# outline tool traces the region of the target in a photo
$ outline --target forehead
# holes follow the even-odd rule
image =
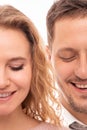
[[[70,19],[68,18],[63,20],[57,21],[56,22],[54,26],[54,41],[56,38],[60,38],[58,39],[63,40],[63,38],[66,39],[68,38],[69,41],[69,38],[73,38],[71,37],[75,38],[79,38],[77,37],[81,35],[82,38],[84,35],[82,37],[82,34],[86,34],[87,32],[87,18],[79,19],[81,18],[75,19]]]
[[[82,18],[84,19],[80,18],[76,18],[74,19],[68,18],[58,21],[57,20],[54,26],[54,37],[52,45],[52,48],[56,47],[55,48],[55,50],[63,47],[65,48],[70,47],[68,48],[72,48],[72,47],[76,49],[86,48],[87,50],[87,18]]]
[[[76,18],[78,19],[74,18],[76,19],[72,18],[74,19],[69,18],[63,19],[58,21],[58,20],[55,22],[54,27],[54,33],[55,35],[57,31],[59,35],[62,31],[63,34],[63,32],[67,34],[67,33],[71,31],[72,32],[78,31],[78,29],[85,31],[86,30],[87,32],[87,17],[83,18]]]
[[[0,28],[0,52],[5,52],[9,54],[10,53],[11,54],[12,52],[12,55],[15,51],[15,55],[18,53],[24,53],[29,51],[29,42],[26,37],[24,33],[22,31],[14,29],[10,29]]]

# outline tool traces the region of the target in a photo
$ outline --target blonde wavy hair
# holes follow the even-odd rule
[[[42,41],[38,32],[36,28],[29,18],[20,11],[12,6],[10,5],[3,5],[5,6],[0,6],[0,26],[9,29],[7,28],[15,29],[19,29],[25,34],[27,39],[28,39],[31,49],[32,63],[32,72],[33,74],[31,83],[31,87],[28,95],[24,101],[23,100],[22,107],[24,111],[27,115],[32,116],[32,118],[43,121],[47,121],[48,119],[53,123],[61,125],[60,124],[59,119],[55,112],[53,108],[50,104],[49,101],[53,103],[56,101],[55,97],[53,93],[54,89],[55,89],[53,86],[53,78],[51,74],[51,68],[46,58],[45,52],[42,50],[44,50],[42,45]]]

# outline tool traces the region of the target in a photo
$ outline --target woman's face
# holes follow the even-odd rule
[[[30,49],[29,42],[26,37],[20,30],[10,29],[0,28],[0,115],[4,115],[9,114],[14,111],[21,106],[21,104],[24,100],[28,94],[30,89],[31,80],[32,76],[32,65]]]

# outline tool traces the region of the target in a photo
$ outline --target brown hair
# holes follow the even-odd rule
[[[47,26],[47,30],[48,42],[51,49],[52,47],[52,43],[54,36],[54,25],[57,20],[61,20],[67,18],[71,18],[71,19],[79,17],[77,18],[81,18],[87,16],[87,0],[58,0],[54,2],[52,6],[51,6],[49,10],[46,18]]]
[[[52,101],[53,104],[55,101],[55,99],[53,93],[54,89],[53,85],[53,79],[51,73],[51,68],[46,58],[45,53],[43,50],[42,43],[42,41],[39,35],[37,30],[34,25],[31,21],[30,19],[17,9],[9,5],[3,5],[5,6],[0,6],[0,27],[3,27],[7,29],[11,28],[12,29],[18,29],[22,31],[28,40],[31,48],[32,64],[32,72],[33,74],[31,83],[31,87],[28,95],[22,104],[22,107],[24,111],[27,115],[31,116],[35,119],[43,121],[48,121],[46,120],[50,119],[50,122],[58,124],[60,124],[59,121],[58,117],[56,116],[55,112],[51,106],[50,107],[49,101]]]

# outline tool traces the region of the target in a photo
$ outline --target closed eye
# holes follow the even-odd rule
[[[59,55],[59,59],[60,58],[65,62],[70,62],[76,59],[76,56],[70,57],[65,58],[67,57],[60,57]]]
[[[65,62],[69,62],[75,60],[76,59],[78,55],[77,51],[71,48],[63,48],[59,50],[58,51],[57,56]]]
[[[13,71],[18,71],[23,69],[23,64],[19,66],[10,66]]]

